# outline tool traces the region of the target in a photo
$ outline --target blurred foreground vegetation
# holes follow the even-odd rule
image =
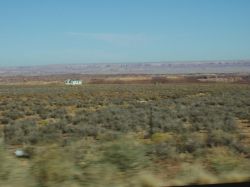
[[[201,183],[232,182],[250,180],[250,174],[250,85],[225,84],[159,84],[157,85],[87,85],[74,87],[54,85],[38,86],[0,86],[0,126],[2,132],[0,146],[0,186],[36,186],[40,187],[60,186],[127,187],[132,186],[147,187]],[[21,148],[29,154],[30,158],[16,158],[13,153],[17,148]]]

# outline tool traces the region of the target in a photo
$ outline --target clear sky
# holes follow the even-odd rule
[[[193,60],[223,60],[250,59],[250,0],[0,0],[0,66],[23,65],[62,64],[70,63],[135,62]]]

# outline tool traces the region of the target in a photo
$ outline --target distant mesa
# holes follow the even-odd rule
[[[134,63],[114,63],[82,64],[68,64],[48,65],[34,66],[12,67],[0,67],[0,76],[35,76],[52,75],[75,74],[94,75],[98,74],[103,75],[118,74],[194,74],[201,73],[205,74],[212,73],[250,73],[250,60],[237,60],[233,61],[193,61],[171,62],[156,62]],[[75,79],[72,76],[71,79]]]

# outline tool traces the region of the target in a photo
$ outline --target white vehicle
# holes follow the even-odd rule
[[[76,80],[68,79],[63,82],[67,85],[82,85],[82,80]]]

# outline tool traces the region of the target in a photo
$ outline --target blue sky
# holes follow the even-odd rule
[[[21,65],[29,65],[87,63],[122,62],[174,61],[195,60],[223,60],[250,59],[250,0],[244,0],[21,0],[0,0],[0,65],[4,66]]]

